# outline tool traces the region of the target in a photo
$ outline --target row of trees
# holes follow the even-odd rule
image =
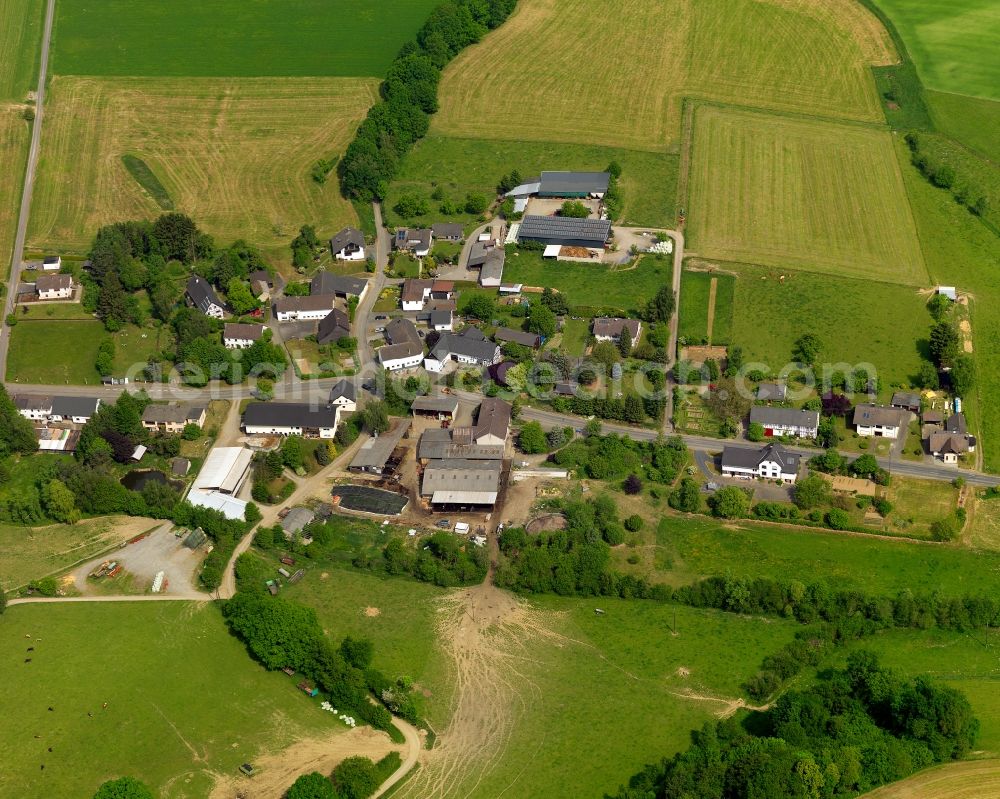
[[[390,67],[380,89],[381,100],[370,109],[339,165],[341,188],[345,196],[365,201],[384,198],[402,157],[429,129],[429,116],[438,109],[437,93],[441,70],[464,48],[480,40],[485,33],[501,24],[513,10],[516,0],[450,0],[436,7],[413,41],[405,44]]]
[[[553,454],[549,460],[560,466],[575,469],[579,474],[593,479],[612,480],[623,479],[631,474],[638,474],[655,483],[666,485],[672,484],[688,460],[688,451],[682,439],[675,437],[645,442],[613,434],[605,436],[600,435],[600,424],[589,423],[582,438],[576,438]],[[558,443],[559,438],[566,439],[568,435],[561,431],[550,431],[549,443]]]
[[[904,777],[931,764],[961,758],[972,749],[980,727],[964,694],[922,676],[908,681],[881,665],[874,654],[862,651],[849,656],[846,669],[823,672],[815,686],[783,695],[772,709],[755,717],[752,724],[742,725],[734,719],[706,725],[691,735],[691,747],[669,759],[647,767],[616,793],[617,799],[666,799],[752,797],[796,797],[818,799],[852,796]]]
[[[910,150],[912,162],[928,181],[940,188],[950,191],[956,202],[965,207],[975,215],[983,217],[991,210],[990,201],[984,188],[966,175],[958,175],[955,168],[939,155],[934,154],[925,145],[924,136],[912,130],[904,138]]]

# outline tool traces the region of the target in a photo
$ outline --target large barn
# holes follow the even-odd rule
[[[610,236],[611,224],[608,220],[528,215],[523,218],[518,231],[518,241],[536,241],[548,245],[578,246],[588,248],[603,248]]]

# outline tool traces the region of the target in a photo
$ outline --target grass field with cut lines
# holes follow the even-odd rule
[[[869,127],[778,116],[704,105],[696,110],[690,184],[688,243],[703,258],[750,262],[923,286],[928,279],[889,132]]]
[[[442,135],[598,144],[662,151],[678,143],[681,97],[692,95],[771,108],[874,121],[883,119],[868,65],[892,61],[891,45],[871,14],[858,5],[844,0],[823,4],[809,0],[727,0],[723,2],[612,0],[596,8],[581,0],[522,0],[508,22],[457,57],[444,73],[440,91],[441,109],[432,122],[432,131]]]
[[[28,237],[32,248],[84,253],[98,226],[122,219],[156,217],[162,210],[126,169],[121,157],[128,153],[142,159],[159,179],[176,206],[224,244],[242,237],[283,260],[289,259],[287,244],[302,223],[317,224],[322,235],[357,221],[352,205],[340,195],[336,179],[319,186],[309,176],[315,160],[341,154],[377,93],[376,79],[99,79],[57,76],[52,81]]]
[[[19,102],[25,100],[27,93],[35,89],[37,81],[38,57],[45,3],[41,0],[0,0],[0,101],[12,100]]]

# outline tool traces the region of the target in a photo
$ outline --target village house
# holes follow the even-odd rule
[[[463,226],[457,223],[434,223],[431,228],[434,239],[455,242],[461,241],[464,237]]]
[[[760,406],[753,406],[750,411],[750,422],[763,425],[765,436],[792,436],[802,438],[815,438],[818,433],[820,412],[780,407]]]
[[[400,251],[407,251],[417,257],[425,257],[429,254],[433,240],[433,232],[429,229],[415,229],[399,228],[393,238],[393,249]]]
[[[788,482],[796,482],[802,456],[790,452],[775,441],[759,449],[739,446],[725,446],[721,457],[721,468],[724,475],[744,479],[778,479]]]
[[[363,232],[351,227],[347,227],[338,232],[329,242],[331,254],[336,260],[359,261],[365,260],[365,240]]]
[[[756,395],[756,400],[764,402],[784,402],[787,395],[787,386],[784,384],[767,382],[759,384]]]
[[[434,281],[425,279],[408,279],[403,282],[400,295],[402,311],[418,312],[423,310],[425,304],[431,297]]]
[[[197,275],[193,275],[186,284],[186,296],[189,303],[207,316],[212,318],[223,319],[226,314],[225,308],[212,287],[205,279]]]
[[[541,343],[541,337],[537,334],[524,331],[519,331],[504,327],[498,327],[494,334],[494,338],[499,342],[509,342],[530,348],[538,348]]]
[[[948,464],[956,464],[960,456],[974,452],[976,448],[976,438],[968,433],[967,423],[963,413],[954,413],[943,421],[943,425],[925,424],[924,433],[924,439],[929,453]]]
[[[308,296],[298,296],[284,297],[276,301],[274,305],[275,318],[280,322],[289,321],[305,321],[312,320],[317,321],[325,318],[333,308],[336,300],[336,295],[332,294],[312,294]]]
[[[70,299],[73,295],[73,284],[71,275],[55,274],[50,275],[42,274],[35,281],[35,292],[39,300],[51,300]]]
[[[639,320],[618,318],[599,317],[593,320],[592,329],[595,340],[599,341],[619,341],[623,330],[627,330],[633,343],[637,343],[641,335],[642,326]]]
[[[890,402],[890,406],[894,408],[906,410],[915,413],[919,413],[921,406],[920,394],[911,392],[897,391],[892,396]]]
[[[424,366],[428,371],[439,373],[443,371],[449,360],[466,365],[491,366],[501,360],[501,351],[499,345],[487,339],[481,331],[474,327],[468,327],[459,333],[443,333],[440,338],[424,362]]]
[[[346,379],[341,379],[331,390],[328,402],[329,405],[339,407],[344,412],[354,412],[357,408],[357,389],[355,384]]]
[[[331,440],[335,435],[339,420],[340,406],[325,406],[317,407],[309,403],[292,403],[252,402],[245,408],[243,415],[243,430],[249,435],[297,435]]]
[[[150,404],[144,410],[141,421],[142,425],[146,430],[168,434],[180,434],[188,424],[193,424],[200,428],[204,425],[208,413],[204,406]]]
[[[899,436],[901,428],[905,431],[908,418],[908,412],[898,409],[864,403],[855,406],[852,421],[859,436],[870,437],[880,437],[895,439]]]
[[[247,349],[262,338],[265,328],[263,324],[225,323],[223,333],[223,344],[228,349]]]
[[[424,353],[423,342],[419,335],[413,322],[407,318],[393,319],[385,328],[385,337],[388,344],[378,349],[377,354],[383,368],[392,371],[420,366],[423,359]]]
[[[98,410],[101,404],[100,398],[90,397],[55,396],[20,394],[12,397],[13,404],[20,414],[29,420],[47,423],[61,423],[86,424]]]
[[[433,330],[439,332],[451,332],[453,329],[453,315],[451,310],[444,310],[440,311],[431,311],[429,317],[429,327]]]

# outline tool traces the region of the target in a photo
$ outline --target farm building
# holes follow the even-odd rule
[[[209,453],[192,487],[203,492],[218,492],[222,494],[233,495],[237,494],[244,484],[250,473],[253,459],[253,451],[242,447],[214,447]]]
[[[767,479],[779,479],[793,483],[797,477],[801,459],[799,455],[790,452],[777,443],[771,443],[759,449],[746,447],[728,446],[724,447],[721,459],[722,472],[727,476],[748,479],[760,478]]]
[[[338,275],[322,270],[313,277],[310,284],[310,294],[315,295],[332,294],[345,300],[355,297],[360,301],[365,297],[368,289],[368,281],[360,278]]]
[[[451,310],[442,310],[438,311],[432,311],[429,316],[428,322],[430,329],[439,332],[451,332],[453,329],[453,314]]]
[[[287,537],[290,537],[297,533],[301,532],[305,526],[312,522],[315,518],[315,513],[307,507],[298,506],[291,509],[281,521],[281,527]]]
[[[447,459],[492,460],[502,460],[505,453],[504,445],[488,444],[475,444],[472,440],[472,428],[462,427],[460,428],[430,428],[421,435],[417,449],[417,458],[424,464],[434,460]]]
[[[284,297],[275,302],[274,307],[275,318],[280,322],[288,321],[307,320],[319,321],[325,318],[335,306],[336,294],[312,294],[308,296],[298,296]]]
[[[774,383],[767,382],[759,384],[755,398],[759,401],[772,402],[784,402],[787,395],[787,386],[782,383]]]
[[[509,430],[512,413],[512,405],[496,397],[485,397],[480,405],[475,426],[472,433],[472,441],[477,444],[500,445],[505,445]]]
[[[500,342],[510,342],[531,348],[536,348],[540,346],[541,342],[541,337],[536,334],[524,331],[519,331],[504,327],[498,327],[494,334],[494,338]]]
[[[510,191],[506,196],[525,199],[531,196],[547,198],[603,198],[608,189],[610,177],[608,172],[543,171],[537,180],[529,180]]]
[[[919,393],[911,392],[898,391],[892,394],[890,402],[890,406],[894,408],[903,409],[915,413],[919,413],[921,406],[921,399]]]
[[[226,314],[225,308],[212,287],[204,278],[194,274],[188,281],[186,285],[186,296],[189,303],[207,316],[214,318],[222,319]]]
[[[518,241],[534,241],[549,245],[575,246],[587,248],[603,248],[611,235],[611,224],[608,220],[528,215],[524,217],[518,230]]]
[[[262,338],[265,328],[263,324],[226,323],[224,326],[223,337],[224,346],[228,349],[246,349]]]
[[[391,371],[419,366],[423,358],[424,352],[423,343],[413,322],[408,319],[393,319],[385,328],[385,337],[389,344],[378,349],[377,354],[382,367]]]
[[[416,398],[412,404],[411,409],[414,416],[427,416],[442,420],[449,420],[454,419],[459,407],[459,402],[456,396],[421,396]]]
[[[30,420],[43,422],[85,424],[99,409],[101,402],[100,398],[90,397],[82,397],[31,395],[20,394],[12,397],[15,406],[20,414]]]
[[[322,344],[334,343],[340,340],[351,336],[350,321],[348,314],[334,307],[319,323],[316,336],[317,343]]]
[[[421,486],[421,495],[430,499],[431,504],[439,508],[450,507],[473,507],[492,506],[496,501],[499,493],[503,463],[499,460],[477,460],[459,458],[434,460],[428,463],[424,470]]]
[[[47,256],[43,258],[42,265],[42,270],[46,272],[57,272],[61,270],[62,265],[61,256]]]
[[[247,502],[239,499],[234,496],[217,492],[212,492],[192,488],[184,499],[196,507],[202,507],[218,511],[231,520],[244,520]]]
[[[395,421],[395,426],[383,434],[369,438],[359,449],[349,466],[350,471],[381,474],[384,470],[398,444],[409,430],[411,422],[408,418]]]
[[[901,428],[906,428],[908,413],[902,410],[883,406],[878,406],[866,403],[855,406],[852,420],[859,436],[872,437],[883,437],[893,439],[897,439]]]
[[[205,406],[169,404],[150,404],[144,410],[141,421],[144,428],[152,432],[160,432],[170,434],[180,434],[188,424],[193,424],[200,428],[204,425],[207,415],[207,410]]]
[[[356,410],[357,406],[357,390],[355,385],[347,379],[342,379],[332,388],[328,401],[330,405],[339,407],[345,412],[352,412]]]
[[[340,407],[316,407],[309,403],[288,403],[254,402],[247,406],[243,414],[243,428],[248,435],[297,435],[330,439],[334,437],[339,421]]]
[[[171,472],[176,476],[186,476],[189,472],[191,467],[191,463],[189,459],[182,457],[176,457],[171,460]]]
[[[365,241],[363,232],[351,227],[347,227],[338,232],[329,242],[331,254],[336,260],[360,261],[365,259]]]
[[[284,280],[278,275],[273,275],[266,270],[257,270],[249,274],[248,278],[254,296],[263,301],[269,300],[273,292],[277,289],[283,288],[284,284]]]
[[[762,424],[766,436],[793,436],[801,438],[815,438],[818,433],[819,419],[819,412],[780,407],[755,406],[750,409],[750,422]]]

